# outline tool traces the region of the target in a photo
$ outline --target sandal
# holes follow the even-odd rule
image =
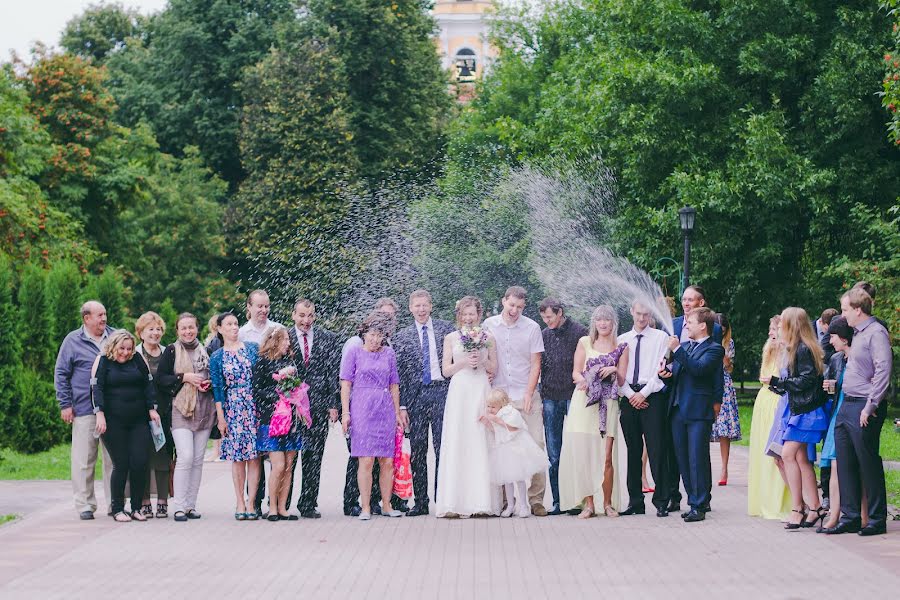
[[[141,508],[140,513],[142,515],[146,518],[153,518],[153,510],[152,505],[148,504],[144,504]]]
[[[189,509],[185,514],[188,519],[199,519],[201,518],[201,514],[193,509]]]
[[[804,511],[800,510],[792,509],[792,512],[797,513],[801,515],[801,522],[795,523],[788,522],[783,529],[790,530],[795,530],[801,528],[802,520],[806,517]]]
[[[168,518],[167,509],[167,504],[157,504],[157,507],[155,517],[158,518]]]
[[[147,517],[143,514],[143,511],[133,511],[130,516],[132,520],[140,522],[145,522],[147,521]]]
[[[132,519],[128,514],[123,511],[119,511],[110,516],[117,522],[122,523],[130,522]]]
[[[828,513],[823,507],[819,507],[818,509],[811,510],[809,514],[816,514],[815,518],[811,521],[807,521],[806,516],[802,522],[801,520],[800,527],[803,528],[811,528],[815,527],[818,522],[824,520],[824,517],[828,515]]]
[[[604,508],[604,512],[605,516],[614,518],[615,517],[619,517],[619,513],[611,506],[607,506]]]
[[[577,518],[582,519],[587,519],[591,518],[596,515],[595,514],[593,510],[589,508],[584,508],[577,516]]]
[[[174,521],[179,522],[186,522],[188,519],[185,512],[180,510],[174,513]]]

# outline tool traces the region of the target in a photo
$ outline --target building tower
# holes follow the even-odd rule
[[[493,7],[492,0],[436,0],[432,13],[440,28],[439,36],[436,40],[444,69],[451,69],[457,82],[461,84],[470,84],[483,74],[496,54],[496,50],[489,45],[488,38],[487,14]]]

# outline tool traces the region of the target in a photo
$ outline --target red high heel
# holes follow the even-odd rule
[[[643,488],[642,489],[642,493],[651,493],[655,492],[655,488],[651,487],[645,487]]]
[[[727,484],[727,479],[723,479],[718,481],[718,485],[721,486],[726,486]]]

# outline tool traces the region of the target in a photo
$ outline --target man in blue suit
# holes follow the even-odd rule
[[[670,418],[673,442],[677,461],[691,509],[682,515],[686,522],[696,522],[704,520],[711,498],[711,473],[709,447],[709,436],[715,417],[714,405],[721,404],[724,383],[722,367],[725,349],[711,337],[716,315],[707,307],[693,309],[683,322],[689,341],[684,343],[676,336],[670,337],[668,347],[674,352],[671,375],[664,373],[660,375],[671,377]]]

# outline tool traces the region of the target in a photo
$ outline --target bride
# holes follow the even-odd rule
[[[482,315],[482,302],[474,296],[465,296],[456,303],[456,323],[459,329],[446,336],[444,343],[442,371],[445,378],[451,378],[444,413],[438,477],[440,484],[436,499],[437,517],[468,517],[475,514],[498,514],[500,501],[498,490],[490,482],[488,431],[479,419],[486,411],[485,401],[490,390],[489,373],[494,374],[497,368],[496,345],[487,332],[487,347],[469,352],[464,349],[462,342],[463,332],[472,333],[479,326]]]

